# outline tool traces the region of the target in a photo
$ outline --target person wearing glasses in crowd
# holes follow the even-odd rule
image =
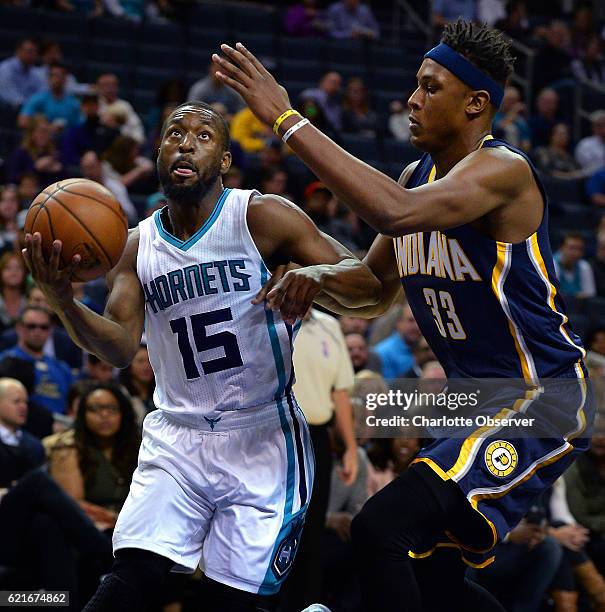
[[[16,325],[17,337],[17,345],[0,353],[0,360],[6,357],[12,357],[26,360],[35,364],[35,386],[30,399],[53,413],[64,414],[69,388],[73,381],[73,376],[68,365],[54,357],[44,354],[44,346],[52,332],[52,324],[51,315],[48,310],[37,306],[28,306],[22,310]]]

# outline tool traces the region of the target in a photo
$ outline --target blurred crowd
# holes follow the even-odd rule
[[[178,104],[191,99],[206,101],[225,117],[231,127],[233,166],[224,178],[225,187],[254,189],[291,198],[324,230],[362,257],[376,234],[300,164],[291,151],[254,117],[238,95],[218,82],[211,64],[195,83],[177,79],[159,83],[155,103],[143,113],[122,96],[119,76],[107,71],[90,83],[80,82],[67,68],[62,47],[49,39],[22,39],[11,56],[0,62],[0,105],[12,112],[21,137],[0,168],[0,497],[0,560],[0,586],[71,590],[74,610],[92,593],[111,562],[110,536],[135,466],[143,419],[153,408],[154,377],[144,343],[127,369],[118,371],[93,355],[82,354],[49,310],[43,293],[31,283],[20,252],[26,209],[43,187],[62,178],[82,176],[102,183],[115,194],[133,225],[167,203],[157,184],[155,164],[163,121]],[[524,1],[434,1],[430,18],[434,28],[459,15],[487,20],[536,51],[534,104],[525,102],[521,88],[508,86],[493,132],[528,153],[544,177],[582,184],[583,193],[575,203],[595,213],[594,235],[567,231],[555,248],[561,291],[572,303],[605,295],[605,107],[590,116],[591,132],[574,142],[570,116],[560,104],[559,82],[578,79],[605,85],[604,35],[590,5],[579,4],[569,15],[548,13],[550,3],[537,20]],[[354,422],[358,468],[354,482],[345,485],[340,477],[346,450],[338,436],[332,436],[329,494],[321,538],[322,599],[334,612],[360,610],[358,585],[351,562],[350,523],[367,498],[405,470],[425,441],[420,431],[417,437],[373,439],[363,423],[365,395],[395,389],[402,378],[443,381],[445,375],[404,302],[374,321],[341,316],[336,329],[354,377],[346,392],[357,418]],[[605,610],[605,423],[599,420],[590,452],[579,460],[499,547],[497,563],[472,576],[499,596],[511,611],[537,611],[547,599],[554,611]],[[393,99],[388,114],[377,113],[365,81],[330,71],[291,102],[315,125],[339,141],[347,135],[409,142],[406,99]],[[284,14],[283,30],[290,36],[379,39],[381,30],[368,4],[345,0],[321,8],[312,0],[292,5]],[[125,19],[172,19],[176,3],[168,0],[151,3],[122,0],[44,0],[44,8],[111,15]],[[583,332],[590,367],[597,385],[605,381],[605,328],[595,317]],[[196,604],[196,578],[172,577],[157,608],[175,612]],[[102,313],[107,290],[103,280],[74,286],[77,298]]]

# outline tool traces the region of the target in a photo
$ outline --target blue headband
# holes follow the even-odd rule
[[[490,96],[490,101],[496,108],[500,107],[504,94],[504,88],[476,67],[465,58],[450,47],[443,43],[441,43],[426,53],[423,57],[431,59],[438,63],[447,69],[462,81],[474,90],[484,90],[488,92]]]

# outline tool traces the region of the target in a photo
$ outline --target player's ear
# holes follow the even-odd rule
[[[487,91],[481,90],[477,91],[471,91],[467,100],[466,111],[469,116],[474,117],[486,111],[490,105],[490,97]]]
[[[221,175],[225,175],[227,173],[231,166],[232,162],[232,156],[230,152],[226,150],[223,154],[221,162]]]

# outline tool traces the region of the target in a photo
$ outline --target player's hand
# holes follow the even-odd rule
[[[312,305],[314,298],[323,290],[323,276],[319,266],[309,266],[288,271],[266,295],[267,306],[272,310],[280,311],[285,323],[294,324],[297,318],[302,318]]]
[[[276,119],[291,106],[286,90],[277,83],[275,79],[258,59],[239,42],[233,48],[225,43],[220,46],[226,57],[222,57],[217,54],[212,54],[212,59],[217,68],[216,77],[241,95],[255,116],[267,126],[272,127]]]
[[[46,262],[42,249],[42,238],[39,232],[25,235],[25,247],[22,252],[25,261],[37,286],[45,293],[50,306],[54,309],[58,309],[72,301],[73,295],[71,284],[73,275],[79,266],[81,259],[81,255],[74,255],[72,261],[67,267],[60,269],[62,242],[56,239],[53,243],[51,258]]]
[[[357,478],[358,468],[358,455],[356,446],[351,446],[344,452],[342,459],[342,466],[337,469],[337,474],[344,484],[348,486],[352,485]]]
[[[300,268],[299,264],[290,263],[277,266],[269,279],[263,286],[250,303],[256,305],[261,303],[266,299],[267,295],[282,279],[288,271]]]

